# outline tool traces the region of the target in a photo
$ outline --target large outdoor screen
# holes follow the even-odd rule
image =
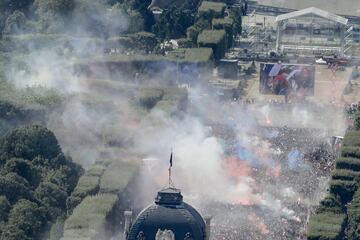
[[[314,96],[314,91],[315,66],[309,65],[284,64],[282,63],[262,63],[260,71],[260,93],[263,94],[279,95],[292,96]]]

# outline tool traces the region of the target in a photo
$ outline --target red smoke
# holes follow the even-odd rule
[[[246,177],[251,175],[252,172],[251,167],[247,161],[244,161],[239,158],[240,157],[234,156],[229,156],[224,159],[224,167],[227,174],[227,175],[235,180],[237,180],[242,177]]]

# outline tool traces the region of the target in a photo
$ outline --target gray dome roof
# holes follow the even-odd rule
[[[148,239],[154,240],[158,232],[169,230],[173,233],[176,239],[201,240],[206,240],[206,226],[204,221],[200,214],[190,205],[182,201],[183,198],[179,189],[172,188],[168,188],[159,192],[155,200],[155,204],[151,205],[140,213],[131,228],[127,239],[130,240],[150,240]]]

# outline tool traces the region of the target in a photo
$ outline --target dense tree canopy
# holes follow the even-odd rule
[[[27,127],[19,128],[11,132],[8,136],[1,140],[0,151],[0,155],[2,159],[8,159],[14,157],[23,158],[31,161],[36,157],[40,156],[47,159],[51,159],[57,157],[61,152],[60,147],[54,134],[50,131],[41,126],[37,125]]]
[[[153,32],[159,37],[168,39],[185,37],[187,29],[195,23],[197,12],[197,7],[200,1],[190,1],[188,0],[183,2],[183,4],[179,7],[171,7],[165,10],[160,16],[159,20],[153,27]]]
[[[35,0],[0,0],[0,10],[2,14],[5,13],[11,13],[16,10],[20,10],[23,11],[27,9],[34,1]]]
[[[35,0],[35,6],[41,15],[49,12],[55,14],[67,14],[71,12],[74,8],[75,4],[74,0]]]
[[[49,224],[56,221],[57,217],[64,215],[66,212],[66,200],[68,196],[73,190],[83,172],[82,168],[63,154],[56,138],[53,133],[44,127],[37,125],[31,125],[16,129],[11,132],[2,139],[0,139],[0,154],[1,158],[0,167],[0,240],[38,239],[40,233],[47,229]]]
[[[44,226],[46,218],[45,209],[40,207],[35,203],[28,200],[21,199],[17,202],[10,211],[8,221],[4,228],[0,239],[3,240],[36,239],[40,231]]]
[[[161,14],[160,19],[153,27],[154,33],[160,37],[169,39],[174,38],[178,38],[182,37],[186,35],[186,29],[194,24],[195,18],[195,14],[191,10],[183,8],[172,7]]]

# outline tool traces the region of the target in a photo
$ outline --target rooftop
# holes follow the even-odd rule
[[[277,22],[283,21],[288,19],[295,18],[301,16],[312,14],[329,20],[337,22],[344,25],[347,25],[348,21],[349,20],[345,18],[329,12],[319,9],[315,7],[312,7],[297,11],[295,11],[290,13],[284,14],[277,16],[276,21]]]
[[[263,5],[277,7],[287,8],[296,10],[300,10],[305,8],[314,7],[320,8],[333,13],[341,15],[358,16],[360,15],[360,0],[257,0],[258,4]]]

